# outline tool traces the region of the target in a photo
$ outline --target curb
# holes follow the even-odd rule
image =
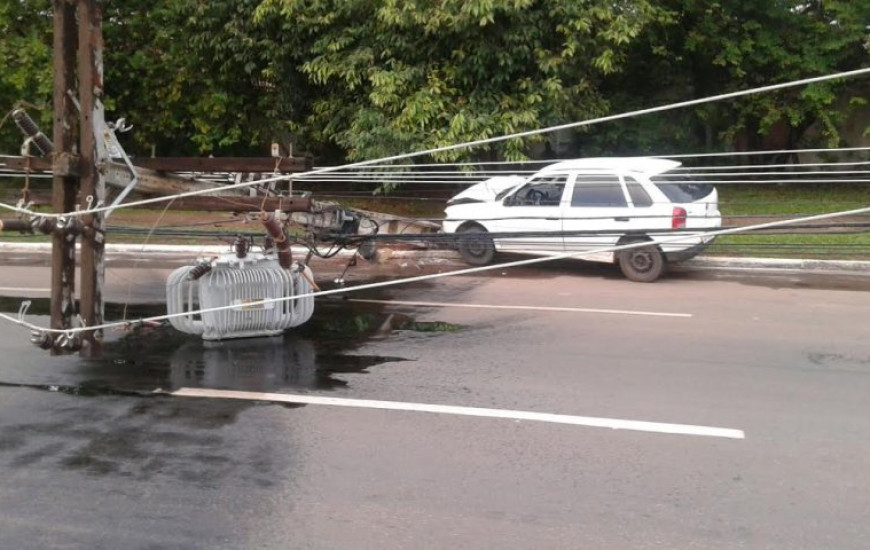
[[[840,260],[798,259],[728,257],[700,256],[679,264],[681,268],[698,269],[760,270],[766,270],[824,272],[870,273],[870,261]]]
[[[700,270],[767,270],[823,272],[870,273],[870,261],[840,260],[762,258],[699,256],[678,264],[679,269]],[[205,245],[201,246],[157,244],[142,245],[134,244],[110,244],[105,247],[108,254],[129,255],[147,253],[169,256],[184,256],[192,259],[201,256],[208,256],[229,252],[228,246],[222,245]],[[411,260],[448,260],[461,262],[459,254],[450,250],[412,250],[381,247],[382,261],[394,259]],[[52,243],[0,242],[0,254],[50,254]],[[292,247],[293,255],[304,256],[308,250],[303,247]],[[353,255],[356,251],[342,250],[335,256],[347,258]]]

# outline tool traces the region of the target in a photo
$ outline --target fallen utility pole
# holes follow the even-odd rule
[[[231,158],[160,157],[144,159],[133,158],[132,162],[136,169],[136,179],[135,192],[156,195],[172,195],[201,190],[205,186],[214,186],[216,182],[200,180],[193,177],[184,177],[171,173],[170,168],[174,171],[193,173],[232,173],[291,174],[310,169],[310,159],[304,158],[285,159],[261,158]],[[68,152],[58,151],[51,158],[8,156],[0,156],[0,166],[18,172],[22,175],[46,173],[63,174],[67,176],[79,176],[80,158]],[[104,158],[105,184],[122,189],[128,187],[133,175],[125,164]],[[247,196],[247,191],[237,190],[217,191],[211,196],[229,196],[236,197]],[[198,209],[192,201],[187,209]]]
[[[67,151],[56,151],[51,158],[6,156],[0,156],[0,165],[9,170],[18,172],[22,175],[48,173],[59,174],[69,177],[79,177],[80,173],[81,158]],[[182,177],[165,172],[139,166],[135,160],[137,182],[134,189],[139,193],[159,195],[169,195],[201,190],[204,185],[214,185],[214,182],[203,181],[190,177]],[[125,164],[104,158],[102,165],[106,184],[118,188],[126,188],[134,176]],[[216,193],[226,195],[241,196],[241,191],[235,190]],[[268,161],[272,159],[250,159],[260,161]],[[151,161],[159,161],[163,159],[147,159]]]

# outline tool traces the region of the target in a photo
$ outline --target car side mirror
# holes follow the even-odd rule
[[[503,200],[503,205],[506,206],[511,206],[515,204],[515,196],[511,195],[510,195]]]

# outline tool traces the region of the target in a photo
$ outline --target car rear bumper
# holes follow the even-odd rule
[[[664,252],[664,255],[668,262],[678,262],[690,259],[700,254],[711,243],[715,240],[715,236],[705,241],[703,241],[690,247],[681,250]]]

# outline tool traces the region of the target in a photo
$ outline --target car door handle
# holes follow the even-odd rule
[[[562,218],[557,218],[553,217],[555,218],[544,218],[545,221],[556,221]]]
[[[616,217],[615,216],[614,221],[621,222],[628,222],[631,220],[627,217]]]

